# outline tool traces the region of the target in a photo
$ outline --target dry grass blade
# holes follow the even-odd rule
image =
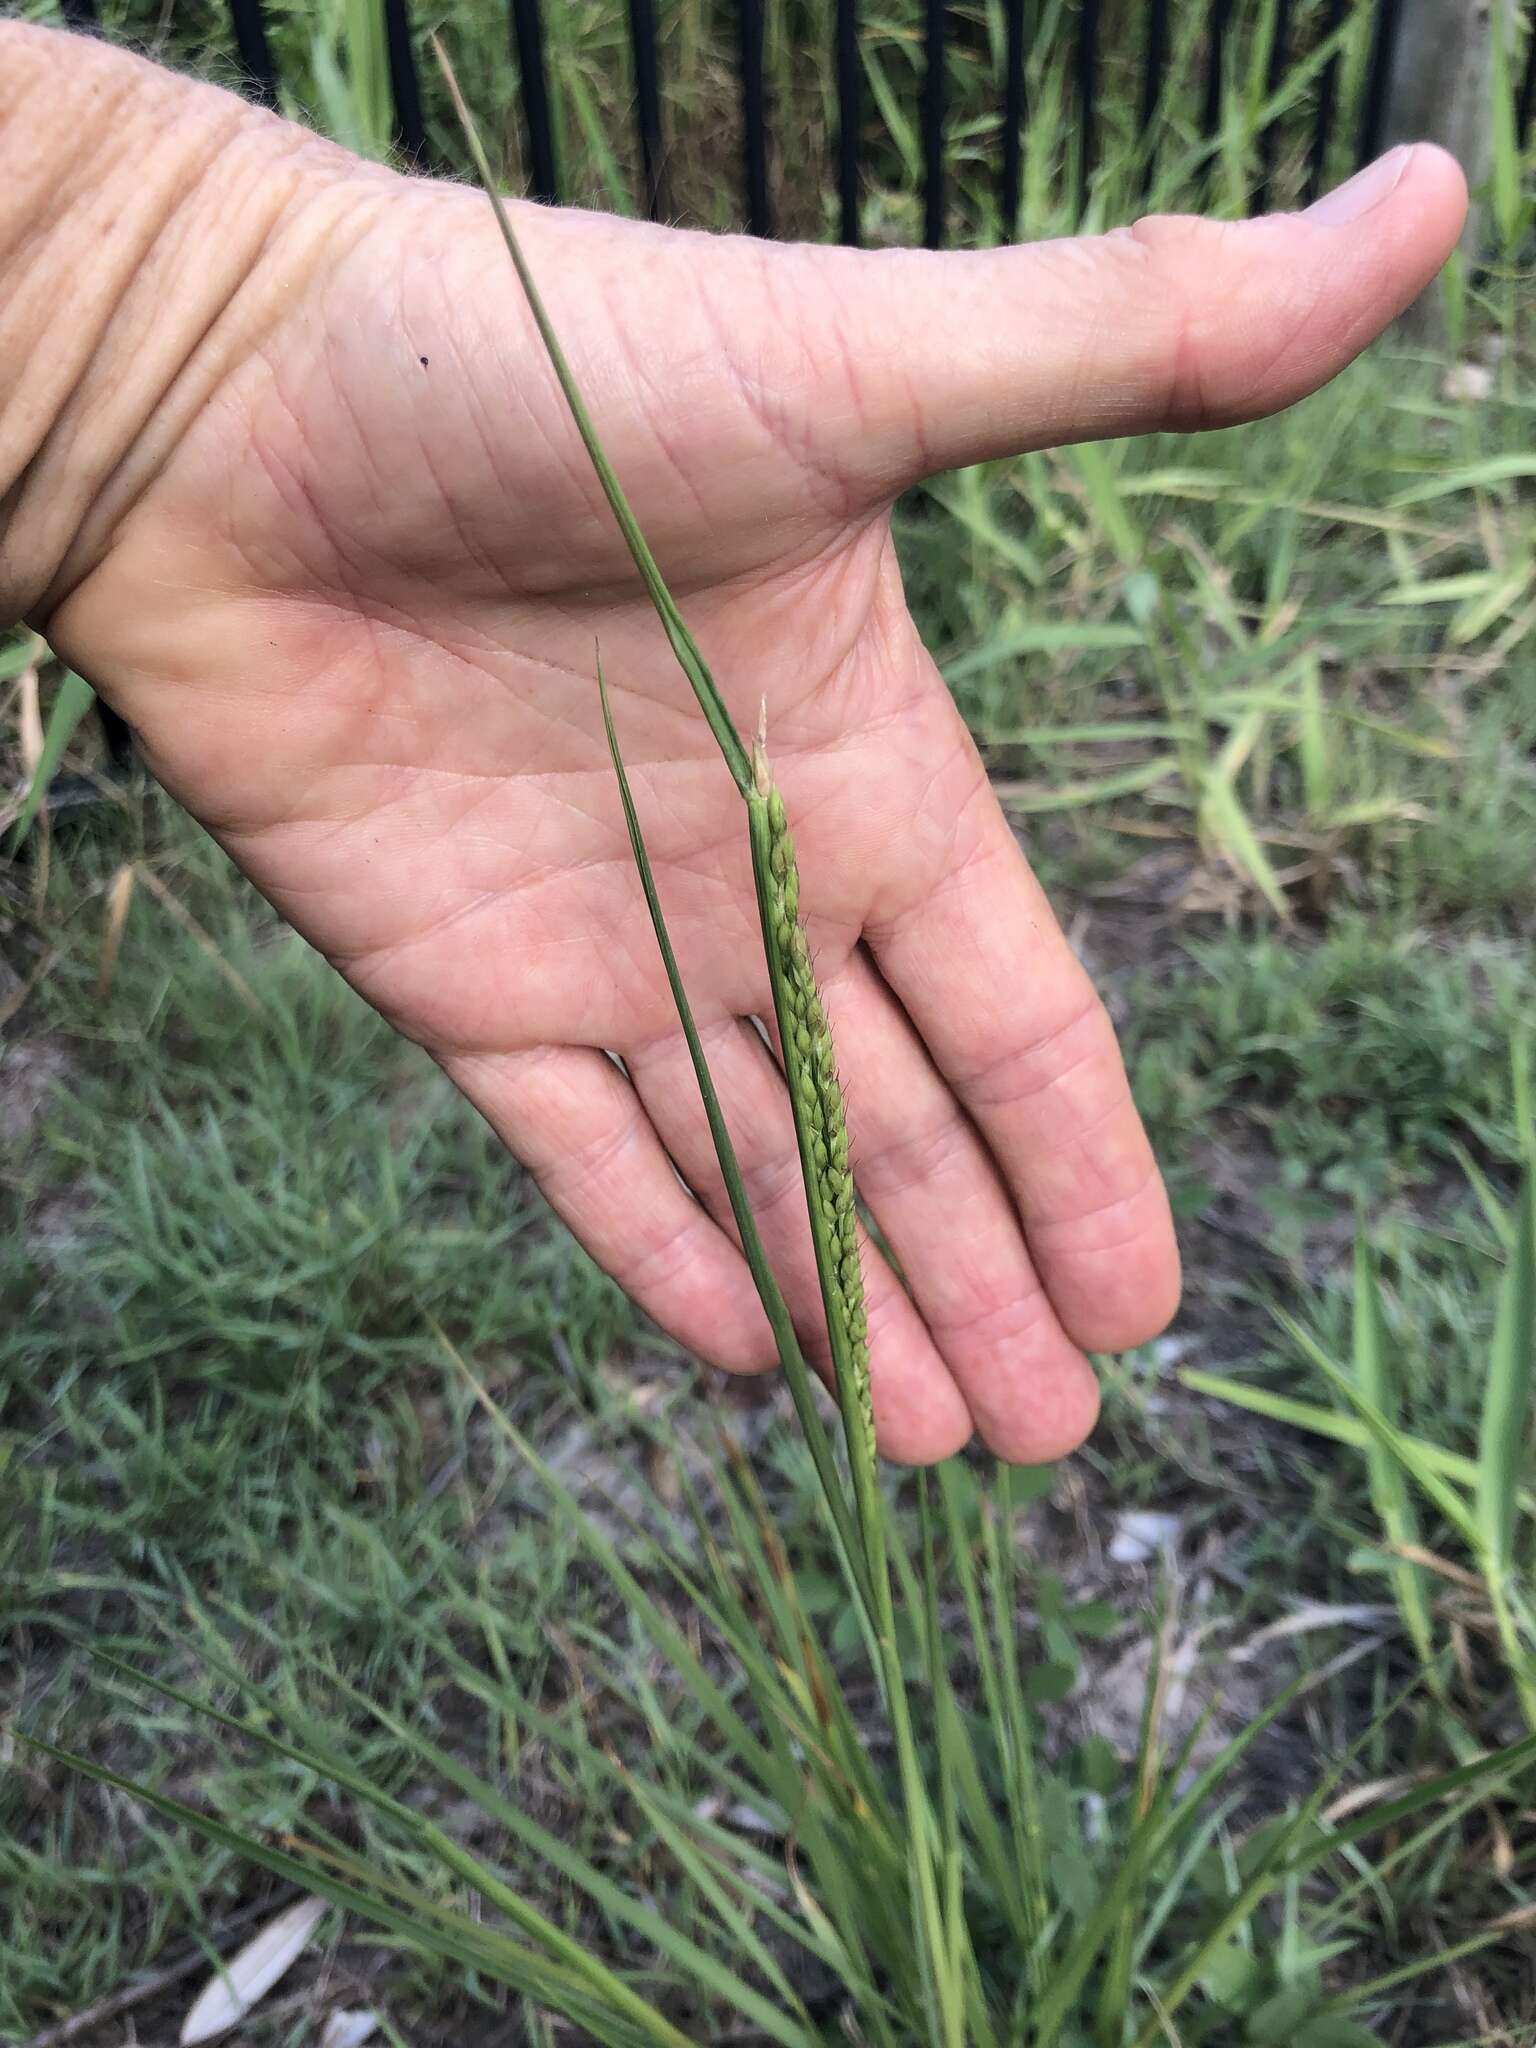
[[[28,2038],[19,2048],[65,2048],[85,2036],[97,2034],[109,2021],[123,2016],[207,1968],[208,1949],[201,1941],[196,1948],[162,1967],[136,1977],[135,1981],[103,1996],[92,2005]],[[231,1936],[272,1910],[275,1901],[270,1896],[238,1909],[208,1934],[212,1941]],[[279,1893],[278,1897],[285,1904],[289,1902]]]
[[[22,674],[19,701],[19,745],[26,776],[26,788],[10,827],[9,846],[13,852],[21,843],[44,804],[49,784],[79,723],[96,698],[93,689],[72,671],[65,671],[45,723],[41,715],[37,664],[33,661]]]
[[[29,787],[35,779],[43,756],[44,732],[41,714],[38,669],[34,661],[23,671],[17,681],[17,716],[18,748],[24,777]]]
[[[96,987],[98,1000],[105,1001],[110,992],[122,939],[133,898],[138,871],[136,864],[130,862],[121,866],[114,875],[108,891]]]
[[[215,940],[151,867],[145,866],[137,870],[139,879],[168,913],[193,940],[209,959],[217,971],[253,1011],[260,1011],[262,1004],[250,985],[225,957]]]
[[[362,2048],[362,2044],[371,2040],[379,2030],[380,2022],[377,2015],[367,2010],[356,2009],[333,2012],[327,2019],[319,2037],[319,2048]]]

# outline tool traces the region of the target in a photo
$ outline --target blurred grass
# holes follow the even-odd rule
[[[1233,8],[1225,39],[1218,135],[1204,136],[1207,36],[1203,9],[1177,9],[1157,112],[1158,146],[1147,152],[1139,128],[1147,12],[1132,0],[1107,0],[1099,10],[1097,160],[1089,198],[1089,223],[1121,218],[1146,201],[1240,212],[1267,177],[1270,206],[1293,203],[1306,187],[1323,66],[1337,57],[1335,108],[1325,174],[1342,177],[1352,164],[1371,41],[1372,0],[1348,0],[1334,29],[1329,0]],[[610,0],[563,0],[542,10],[559,191],[566,202],[633,211],[643,184],[632,120],[634,85],[627,12]],[[734,11],[703,0],[657,0],[656,13],[667,191],[677,219],[722,228],[740,224],[738,34]],[[830,0],[779,0],[765,11],[770,200],[780,232],[824,238],[835,232],[837,114]],[[886,0],[860,10],[866,238],[875,242],[921,238],[919,105],[926,62],[922,0]],[[946,8],[945,82],[950,235],[957,241],[997,239],[1005,28],[1004,0],[963,0]],[[366,0],[266,0],[267,35],[287,108],[374,150],[380,146],[380,46],[355,32],[368,15]],[[459,131],[424,40],[431,28],[447,27],[455,64],[513,188],[523,181],[518,69],[504,7],[459,1],[417,20],[418,70],[430,148],[436,161],[468,170]],[[1077,10],[1062,0],[1044,0],[1030,11],[1021,234],[1059,233],[1077,224],[1080,144],[1072,87]],[[167,11],[158,0],[98,0],[104,30],[230,84],[240,76],[230,13],[221,0],[195,0]],[[1289,62],[1270,80],[1271,42],[1283,14]],[[1501,218],[1514,219],[1505,151]],[[48,19],[51,0],[32,0],[31,13]]]

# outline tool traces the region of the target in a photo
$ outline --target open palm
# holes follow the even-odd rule
[[[580,1239],[662,1325],[724,1368],[760,1369],[774,1352],[739,1251],[633,868],[602,734],[594,676],[599,648],[662,897],[769,1252],[809,1335],[819,1312],[786,1093],[756,1019],[769,1009],[740,800],[651,614],[547,368],[483,198],[296,147],[280,123],[242,114],[242,179],[265,148],[286,185],[280,225],[243,269],[233,317],[178,362],[173,422],[46,621],[56,643],[136,726],[152,764],[287,916],[401,1029],[429,1049],[529,1168]],[[1228,226],[1166,220],[1098,240],[954,257],[779,247],[526,208],[519,226],[609,453],[739,725],[760,712],[799,842],[809,925],[841,1061],[859,1186],[905,1278],[867,1250],[876,1417],[888,1453],[928,1460],[979,1432],[1004,1457],[1041,1460],[1081,1440],[1096,1406],[1085,1349],[1115,1349],[1155,1334],[1175,1306],[1178,1270],[1166,1205],[1102,1008],[1050,915],[906,608],[885,515],[899,488],[941,467],[1066,439],[1247,417],[1291,401],[1341,366],[1431,275],[1460,226],[1460,177],[1432,150],[1391,159],[1366,210]]]

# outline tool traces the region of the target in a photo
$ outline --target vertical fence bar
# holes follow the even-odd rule
[[[1533,14],[1527,28],[1526,56],[1516,106],[1516,133],[1517,147],[1523,152],[1529,141],[1533,113],[1536,113],[1536,13]]]
[[[1156,153],[1155,127],[1167,65],[1169,37],[1168,0],[1149,0],[1139,121],[1139,134],[1143,157],[1140,189],[1144,197],[1153,184]]]
[[[764,0],[738,0],[739,41],[739,66],[743,127],[743,174],[748,232],[766,238],[773,232],[768,190],[764,50],[765,28]]]
[[[858,41],[857,0],[837,0],[835,66],[838,107],[838,175],[840,239],[845,245],[858,246],[861,239],[859,158],[862,120],[862,80]]]
[[[1202,137],[1212,146],[1201,173],[1202,195],[1208,202],[1217,155],[1223,116],[1225,60],[1226,43],[1231,11],[1231,0],[1212,0],[1208,21],[1208,32],[1201,126]]]
[[[629,22],[636,97],[636,128],[640,148],[644,206],[647,217],[654,221],[670,212],[665,180],[658,56],[654,0],[629,0]]]
[[[1266,64],[1265,91],[1266,100],[1272,99],[1284,84],[1289,56],[1291,17],[1291,0],[1276,0],[1272,18],[1272,36]],[[1268,120],[1261,127],[1258,139],[1259,175],[1250,203],[1250,212],[1262,215],[1269,210],[1273,200],[1273,184],[1278,148],[1278,140],[1274,120]]]
[[[927,0],[925,31],[925,68],[921,113],[924,159],[924,246],[936,250],[944,245],[946,200],[944,152],[944,128],[946,105],[946,49],[947,11],[946,0]]]
[[[1335,118],[1341,53],[1336,49],[1326,62],[1320,75],[1310,154],[1306,193],[1309,202],[1320,194],[1325,180]],[[1322,27],[1322,41],[1336,35],[1345,18],[1349,0],[1329,0]]]
[[[1001,238],[1012,241],[1017,236],[1022,192],[1022,133],[1025,116],[1025,23],[1024,0],[1006,0],[1006,19],[1003,136],[1000,195]]]
[[[1401,0],[1375,0],[1372,41],[1358,136],[1358,161],[1362,165],[1379,154],[1385,119],[1387,97],[1397,37]]]
[[[276,78],[260,0],[229,0],[229,12],[235,36],[241,72],[241,86],[246,96],[267,107],[275,108],[277,104]]]
[[[525,130],[530,197],[545,203],[558,203],[558,181],[545,64],[541,0],[512,0],[512,22]]]
[[[405,157],[416,162],[424,161],[427,153],[426,140],[407,0],[384,0],[384,20],[390,82],[395,115],[394,136],[396,146]]]
[[[1078,183],[1078,209],[1080,214],[1086,212],[1097,155],[1097,109],[1100,0],[1080,0],[1078,31],[1075,48],[1076,104],[1079,127]]]

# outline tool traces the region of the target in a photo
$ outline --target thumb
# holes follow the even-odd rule
[[[977,253],[798,250],[807,274],[796,302],[808,323],[802,360],[816,362],[817,456],[855,491],[878,497],[941,469],[1046,446],[1161,429],[1220,426],[1278,411],[1328,381],[1417,296],[1449,256],[1465,219],[1466,191],[1460,168],[1440,149],[1424,144],[1396,148],[1302,213],[1223,223],[1191,217],[1152,217],[1110,233]]]

